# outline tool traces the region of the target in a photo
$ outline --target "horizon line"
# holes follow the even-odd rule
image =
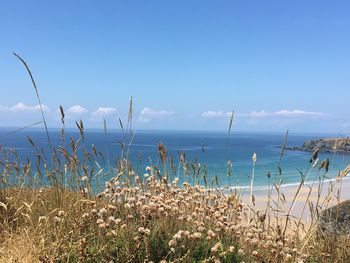
[[[156,129],[143,128],[139,129],[137,128],[132,129],[137,132],[137,131],[144,132],[168,132],[191,133],[191,132],[198,133],[202,132],[205,133],[227,133],[228,135],[233,133],[238,134],[281,134],[281,135],[285,134],[287,130],[285,131],[257,131],[249,130],[251,131],[245,130],[234,130],[230,132],[227,130],[216,130],[194,129],[189,130],[183,129],[163,129],[155,128]],[[338,134],[339,137],[343,137],[344,132],[315,132],[309,131],[305,132],[299,131],[292,131],[289,128],[289,134],[302,135],[333,135]],[[23,128],[19,126],[0,126],[0,130],[11,130],[15,131],[15,130]],[[99,128],[95,127],[89,127],[83,129],[86,131],[91,131],[98,132],[96,131],[104,132],[104,127]],[[43,127],[29,127],[22,130],[15,132],[22,132],[26,130],[33,130],[37,131],[41,130],[45,132]],[[78,127],[65,127],[64,129],[68,131],[74,131],[79,132]],[[49,131],[60,131],[63,127],[48,127]],[[108,128],[107,131],[117,132],[122,131],[121,128]]]

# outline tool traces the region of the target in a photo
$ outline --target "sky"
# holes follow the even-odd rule
[[[234,109],[233,130],[257,132],[266,131],[281,132],[287,129],[293,132],[327,132],[348,134],[350,127],[350,109],[347,105],[350,97],[350,1],[207,1],[203,0],[167,1],[39,1],[1,0],[0,8],[0,127],[22,127],[42,120],[35,93],[24,67],[12,52],[18,53],[29,65],[37,84],[48,126],[52,128],[60,127],[59,105],[64,107],[67,127],[75,127],[75,121],[83,120],[86,128],[102,128],[104,118],[110,128],[119,128],[118,117],[124,121],[127,117],[130,97],[133,96],[133,125],[137,129],[196,130],[228,130],[230,112]]]

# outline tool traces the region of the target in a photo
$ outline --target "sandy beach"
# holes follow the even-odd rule
[[[269,202],[272,208],[277,209],[277,205],[278,195],[280,195],[280,201],[278,205],[278,217],[284,218],[290,209],[291,216],[301,220],[305,224],[311,223],[311,214],[310,207],[319,207],[319,211],[323,210],[342,201],[350,199],[350,191],[346,190],[350,188],[350,178],[345,178],[338,182],[335,180],[325,180],[321,188],[318,182],[311,183],[309,182],[302,185],[282,185],[279,189],[279,194],[275,188],[271,189],[261,189],[253,190],[254,202],[252,205],[250,198],[250,189],[245,189],[240,193],[243,203],[251,207],[255,210],[265,211]],[[271,193],[270,203],[269,201],[269,193]],[[299,188],[299,193],[297,193]]]

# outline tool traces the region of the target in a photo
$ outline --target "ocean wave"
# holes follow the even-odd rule
[[[220,187],[221,190],[233,190],[250,189],[250,185],[244,185],[242,186],[232,186]],[[253,191],[262,191],[270,189],[273,187],[272,183],[271,185],[258,185],[253,187]],[[299,186],[301,182],[294,182],[296,183],[291,183],[281,184],[280,188],[287,188],[292,187]],[[319,182],[317,181],[307,181],[303,184],[309,186],[313,184],[317,184]],[[325,178],[324,183],[334,182],[338,179],[334,178],[330,178],[332,179],[326,179]],[[346,181],[350,180],[350,177],[346,177],[342,178],[342,181]]]

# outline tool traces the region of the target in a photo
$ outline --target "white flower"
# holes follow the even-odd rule
[[[97,210],[96,209],[92,209],[91,212],[91,214],[97,214]]]
[[[61,217],[65,215],[65,212],[63,210],[59,210],[61,211],[58,211],[58,216]]]
[[[257,156],[255,152],[252,157],[253,162],[255,163],[257,159]]]
[[[171,239],[173,240],[170,240],[168,244],[170,248],[171,247],[175,247],[177,245],[177,241],[175,239]]]
[[[39,216],[39,220],[38,218],[39,223],[46,221],[47,221],[47,217],[45,216]]]
[[[101,224],[104,223],[104,220],[100,218],[96,221],[97,224]]]
[[[113,216],[109,216],[111,217],[108,217],[108,222],[111,223],[115,223],[115,218]]]
[[[89,213],[84,213],[82,216],[83,220],[84,219],[88,217],[89,217]]]
[[[107,213],[107,210],[105,208],[102,208],[101,210],[100,208],[99,215],[102,216]]]
[[[214,253],[218,251],[222,246],[221,242],[216,243],[211,249],[211,253],[212,251]]]

